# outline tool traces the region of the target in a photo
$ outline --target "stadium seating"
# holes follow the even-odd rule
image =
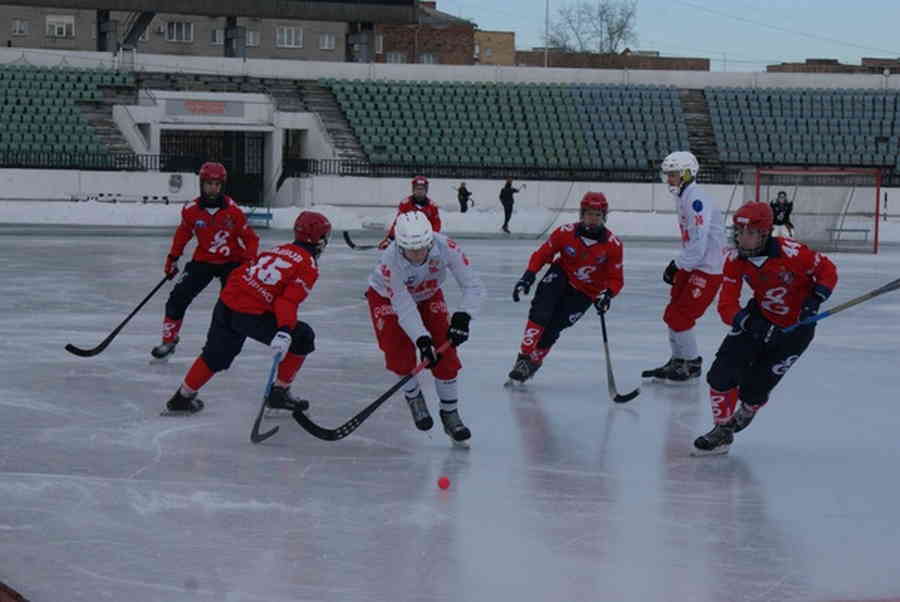
[[[900,135],[900,105],[897,92],[848,89],[815,89],[783,88],[779,89],[709,88],[705,91],[720,159],[727,163],[872,167],[897,166]]]
[[[438,165],[507,166],[543,168],[624,169],[654,168],[671,149],[688,147],[687,130],[677,88],[649,86],[560,84],[498,84],[485,82],[371,81],[322,79],[319,83],[333,92],[372,164],[399,162],[433,167]]]
[[[111,71],[68,68],[64,67],[43,68],[22,64],[0,65],[0,119],[5,126],[0,132],[0,152],[18,156],[17,160],[28,163],[28,153],[40,153],[51,156],[55,154],[103,154],[106,150],[76,104],[81,101],[100,101],[103,96],[98,86],[133,86],[132,74]],[[46,158],[42,158],[39,163],[46,165]]]

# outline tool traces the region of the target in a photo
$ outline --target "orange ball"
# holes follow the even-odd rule
[[[450,486],[450,481],[448,477],[444,476],[443,476],[439,478],[437,483],[440,489],[445,490],[449,488]]]

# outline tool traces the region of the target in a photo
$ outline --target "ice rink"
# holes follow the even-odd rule
[[[820,323],[817,338],[749,429],[739,435],[728,456],[690,458],[692,440],[712,425],[706,386],[643,385],[640,398],[619,407],[609,401],[599,320],[592,312],[564,334],[536,378],[522,391],[502,387],[516,354],[529,304],[513,304],[509,293],[538,242],[522,240],[462,240],[462,245],[483,277],[490,294],[462,352],[460,413],[474,433],[470,450],[454,448],[438,426],[429,433],[416,431],[400,394],[383,406],[349,438],[332,443],[315,440],[286,417],[277,436],[257,446],[248,440],[272,357],[266,348],[250,340],[230,371],[217,375],[201,394],[207,410],[190,418],[162,418],[158,414],[202,346],[218,287],[212,284],[188,311],[176,356],[168,365],[149,365],[149,350],[158,340],[168,284],[101,355],[83,359],[64,352],[65,343],[93,348],[159,281],[171,230],[129,237],[62,229],[0,236],[0,335],[0,412],[0,578],[34,602],[81,601],[495,601],[828,601],[900,599],[899,418],[897,387],[900,293],[887,294]],[[310,417],[327,427],[338,426],[397,381],[383,367],[362,296],[376,252],[350,251],[336,234],[321,260],[321,279],[300,314],[317,332],[317,350],[306,362],[293,389],[311,400]],[[659,365],[670,355],[661,314],[669,292],[659,275],[675,252],[674,245],[625,242],[625,287],[607,318],[616,381],[622,392],[638,386],[640,370]],[[873,255],[833,255],[841,276],[832,306],[898,277],[900,247]],[[707,369],[726,328],[711,309],[697,327]],[[287,240],[286,232],[264,232],[264,247]],[[438,408],[429,377],[423,386],[434,415]],[[459,297],[455,282],[446,283],[451,311]],[[435,483],[445,474],[453,484],[444,492]]]

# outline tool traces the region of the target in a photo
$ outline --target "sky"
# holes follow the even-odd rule
[[[861,57],[900,57],[900,37],[896,36],[900,19],[900,2],[885,0],[865,0],[855,3],[832,0],[718,0],[637,0],[638,12],[636,28],[638,39],[635,49],[660,51],[663,56],[689,56],[710,58],[712,71],[764,71],[766,65],[784,62],[801,62],[807,58],[833,58],[849,64],[859,64]],[[515,31],[517,49],[527,49],[543,44],[546,0],[518,0],[514,3],[503,0],[438,0],[437,9],[475,21],[481,30]],[[551,21],[559,8],[578,0],[549,0]]]

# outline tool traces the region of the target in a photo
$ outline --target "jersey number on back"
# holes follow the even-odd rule
[[[248,275],[257,279],[267,285],[275,285],[281,280],[282,275],[281,269],[292,267],[291,263],[285,260],[271,256],[264,256],[257,261],[248,271]]]

